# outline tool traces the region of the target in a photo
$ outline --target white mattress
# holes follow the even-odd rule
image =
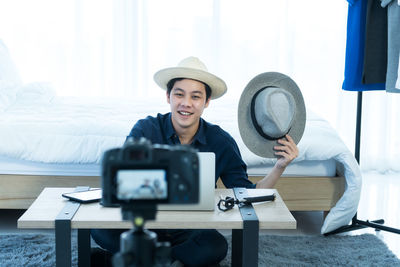
[[[334,159],[330,159],[326,160],[311,160],[291,163],[285,170],[282,176],[325,176],[332,177],[336,176],[336,163]],[[271,172],[273,165],[269,164],[267,165],[249,166],[247,171],[249,176],[263,176]]]
[[[66,164],[58,163],[46,163],[15,159],[2,156],[0,156],[0,174],[9,174],[32,175],[47,175],[52,176],[56,175],[67,176],[101,176],[101,166],[98,164],[76,164],[64,163]]]
[[[23,97],[2,112],[0,118],[0,140],[8,140],[0,143],[0,172],[4,174],[73,175],[100,175],[100,159],[105,150],[122,145],[131,128],[137,120],[145,117],[150,114],[155,115],[156,111],[165,112],[169,110],[166,100],[161,98],[109,99],[62,97],[55,97],[50,100],[32,101],[32,97],[28,97],[28,101]],[[314,140],[321,132],[318,128],[326,129],[326,126],[322,126],[323,120],[311,112],[308,112],[306,130],[302,140],[299,144],[300,155],[287,168],[284,175],[331,176],[336,176],[336,161],[331,157],[324,156],[315,145]],[[203,117],[209,122],[219,125],[230,133],[237,142],[243,158],[248,167],[248,175],[264,175],[269,173],[276,160],[261,158],[250,152],[242,142],[237,125],[236,113],[232,113],[233,101],[228,99],[224,101],[217,101],[203,113]]]
[[[0,174],[10,174],[33,175],[51,175],[74,176],[101,176],[101,168],[100,164],[74,164],[70,163],[66,164],[54,163],[46,163],[21,160],[0,156]],[[284,176],[336,176],[336,162],[331,158],[330,160],[320,161],[315,160],[298,162],[292,164],[288,166],[283,175]],[[263,176],[270,172],[273,166],[270,164],[263,166],[252,166],[248,168],[248,174],[251,176]]]

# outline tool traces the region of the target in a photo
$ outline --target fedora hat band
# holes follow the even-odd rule
[[[250,106],[250,114],[253,125],[258,134],[264,138],[273,141],[283,138],[291,130],[294,116],[295,102],[291,94],[281,88],[273,87],[266,87],[260,89],[253,95]]]

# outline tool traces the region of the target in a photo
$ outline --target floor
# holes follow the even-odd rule
[[[400,229],[400,173],[384,174],[370,173],[363,173],[363,185],[359,207],[357,216],[359,220],[368,220],[385,219],[385,226]],[[323,221],[323,212],[294,212],[293,214],[298,224],[297,230],[262,230],[262,234],[306,235],[314,235],[319,234]],[[359,230],[343,233],[347,235],[355,235],[365,233],[371,233],[375,234],[386,243],[390,250],[400,258],[400,234],[391,233],[386,231],[376,231],[372,228],[365,228]],[[16,222],[19,217],[23,214],[24,210],[0,210],[0,233],[28,231],[31,232],[35,230],[25,230],[17,229]]]
[[[361,196],[357,216],[358,219],[364,221],[368,220],[371,221],[379,219],[384,219],[383,225],[400,230],[400,173],[382,174],[372,172],[362,173],[363,181]],[[319,234],[323,221],[323,212],[292,212],[298,224],[296,230],[263,230],[263,233],[268,234],[303,235],[308,235]],[[377,231],[373,228],[366,228],[340,234],[342,235],[357,235],[367,233],[376,234],[380,239],[384,241],[391,251],[400,259],[400,234],[393,233],[385,231]]]

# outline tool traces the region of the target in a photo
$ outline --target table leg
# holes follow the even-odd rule
[[[57,216],[55,220],[55,224],[56,262],[56,267],[68,267],[72,265],[71,258],[71,220],[79,208],[81,203],[70,201],[68,201],[61,211]],[[76,187],[74,192],[84,191],[89,189],[89,187]]]
[[[258,267],[258,253],[259,231],[259,223],[258,218],[254,209],[251,204],[249,205],[240,205],[239,208],[242,217],[243,223],[243,229],[232,229],[232,266],[250,266]],[[243,188],[234,188],[234,192],[237,199],[241,199],[247,196],[247,190]]]
[[[79,267],[83,267],[90,266],[90,254],[91,250],[90,239],[90,230],[88,229],[78,229],[78,265]]]
[[[71,233],[70,220],[63,220],[59,219],[55,221],[55,235],[56,247],[55,245],[56,251],[56,266],[59,267],[67,267],[71,266]]]
[[[244,221],[243,238],[243,260],[242,258],[243,265],[241,266],[254,266],[254,267],[258,266],[258,250],[259,234],[259,230],[258,219],[256,222],[252,221]]]
[[[257,227],[249,225],[244,227],[244,229],[232,229],[232,253],[231,258],[232,266],[258,266],[258,247],[259,239],[258,224]]]
[[[232,247],[231,262],[231,266],[244,266],[243,263],[243,229],[232,229],[232,244],[231,242]]]

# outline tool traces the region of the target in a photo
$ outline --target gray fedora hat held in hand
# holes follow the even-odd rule
[[[261,157],[270,158],[279,157],[274,154],[274,146],[278,145],[277,140],[285,137],[286,134],[290,135],[296,144],[298,144],[304,132],[306,120],[306,111],[303,96],[297,84],[289,77],[281,73],[275,72],[267,72],[258,75],[251,80],[243,91],[239,101],[238,112],[238,122],[240,134],[244,143],[250,151]]]

